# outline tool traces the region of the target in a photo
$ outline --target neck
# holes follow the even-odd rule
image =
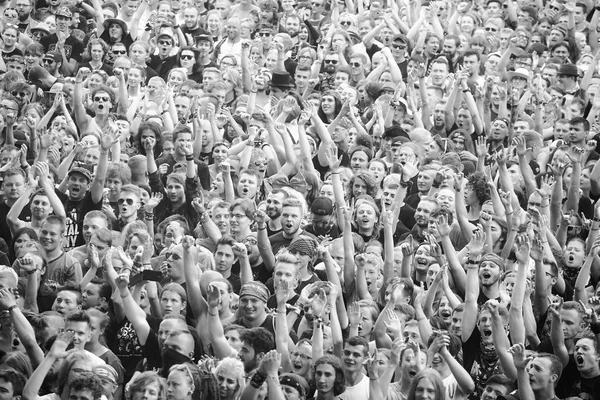
[[[98,341],[94,342],[89,342],[85,344],[85,350],[86,350],[96,355],[100,355],[98,353],[102,352],[102,351],[104,348],[103,344],[102,346]]]
[[[5,204],[10,207],[14,206],[13,205],[16,201],[17,200],[13,200],[8,198],[5,200]]]
[[[302,281],[310,279],[312,276],[312,272],[311,274],[308,270],[308,266],[302,266],[298,271],[301,282]]]
[[[100,60],[91,60],[90,63],[91,66],[94,67],[101,67],[102,65],[102,61]]]
[[[223,277],[227,279],[228,278],[231,276],[231,268],[228,269],[223,271],[219,271]]]
[[[172,203],[172,208],[176,209],[182,206],[185,202],[185,198],[177,202],[172,202],[171,205]]]
[[[45,252],[47,253],[47,259],[49,260],[53,260],[59,257],[63,252],[62,248],[61,247],[57,247],[56,249],[49,251]]]
[[[283,237],[287,239],[291,239],[296,237],[302,233],[302,229],[300,227],[297,231],[290,235],[283,232]]]
[[[326,393],[317,392],[317,397],[315,397],[319,400],[331,400],[335,399],[335,397],[333,391],[330,391]]]
[[[266,318],[266,313],[262,313],[264,314],[260,317],[254,320],[250,320],[245,317],[243,318],[244,322],[244,324],[253,327],[258,327],[262,325]]]
[[[271,220],[268,221],[268,227],[273,231],[277,231],[282,229],[281,220],[280,216],[279,218],[278,218]]]
[[[133,222],[137,220],[137,214],[135,213],[130,216],[126,217],[121,216],[121,221],[125,224],[127,224]]]
[[[186,161],[186,159],[185,155],[180,153],[179,151],[175,151],[172,155],[175,161],[177,162],[181,162]]]
[[[105,124],[108,120],[108,114],[96,114],[95,119],[96,123],[101,126]]]
[[[359,233],[362,235],[368,236],[372,236],[374,228],[372,227],[367,229],[359,228]]]
[[[481,289],[482,293],[489,299],[494,299],[498,298],[500,294],[499,285],[500,284],[496,283],[491,286],[482,286]]]
[[[535,400],[543,400],[554,399],[555,395],[555,391],[554,387],[547,387],[538,390],[534,390],[534,394]]]
[[[364,374],[360,371],[345,371],[346,382],[347,386],[354,386],[360,382],[363,378]]]
[[[222,308],[219,312],[219,316],[221,320],[230,318],[233,314],[230,309],[229,307],[225,308]]]

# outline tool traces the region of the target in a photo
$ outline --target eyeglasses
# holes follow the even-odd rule
[[[240,219],[246,217],[246,215],[245,214],[241,214],[237,213],[239,214],[233,214],[230,216],[234,219]]]
[[[15,91],[11,92],[11,94],[16,97],[24,98],[30,95],[26,92],[18,92]]]
[[[349,64],[353,67],[356,67],[357,68],[361,66],[361,64],[357,62],[353,62],[355,63],[351,63]]]
[[[253,236],[248,236],[250,237],[246,237],[243,241],[242,239],[242,243],[247,244],[245,243],[252,245],[257,245],[258,243],[258,242],[257,238]]]
[[[269,37],[271,36],[271,32],[259,32],[258,35],[260,37]]]
[[[50,59],[44,59],[43,62],[43,64],[47,64],[51,65],[51,64],[55,63],[55,61]]]
[[[167,40],[159,40],[158,43],[160,45],[171,46],[172,44],[172,42]]]
[[[93,99],[94,102],[109,102],[110,100],[110,98],[109,97],[99,96],[95,96]]]
[[[119,205],[123,205],[125,202],[130,206],[134,204],[134,200],[130,198],[126,198],[128,199],[119,199],[118,202]]]
[[[176,253],[170,252],[166,252],[165,255],[166,259],[172,258],[175,261],[177,261],[181,259],[183,257]]]
[[[293,352],[290,354],[291,358],[295,358],[299,357],[304,361],[308,361],[312,359],[312,357],[308,355],[297,353],[299,352]]]
[[[194,55],[181,55],[180,59],[181,58],[183,60],[190,60],[194,59]]]
[[[112,53],[118,55],[123,55],[127,54],[127,51],[125,50],[112,50]]]
[[[312,57],[310,56],[300,56],[299,59],[300,60],[304,59],[305,60],[312,60]]]
[[[330,60],[324,60],[324,63],[329,64],[334,64],[332,65],[338,64],[338,60],[334,60],[328,59]]]

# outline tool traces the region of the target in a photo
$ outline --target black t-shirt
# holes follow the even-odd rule
[[[83,221],[86,214],[90,211],[97,210],[101,210],[102,206],[102,198],[95,204],[93,201],[91,193],[89,190],[81,200],[71,200],[68,195],[57,190],[56,193],[63,203],[67,217],[67,227],[63,241],[63,248],[65,253],[74,248],[85,244],[83,236]]]
[[[576,396],[580,393],[572,393],[575,382],[579,382],[581,378],[579,374],[573,354],[569,354],[568,364],[563,369],[561,376],[555,389],[556,396],[560,398],[567,398],[572,395]],[[536,351],[554,354],[554,350],[550,339],[541,342]]]
[[[463,343],[462,347],[463,353],[463,365],[466,371],[470,374],[474,381],[476,390],[468,399],[479,399],[485,387],[487,381],[493,374],[503,374],[502,369],[497,354],[493,358],[493,352],[483,357],[482,351],[481,334],[476,326],[471,335],[467,341]]]
[[[6,220],[7,213],[10,211],[10,207],[4,201],[0,203],[0,238],[4,239],[7,245],[10,246],[12,240],[12,236]],[[19,220],[24,221],[31,221],[31,211],[28,205],[24,207],[19,216]]]
[[[64,48],[67,59],[73,59],[77,61],[77,62],[81,62],[84,49],[83,43],[75,38],[74,36],[70,35],[65,41]],[[56,33],[44,37],[40,40],[40,44],[43,46],[46,53],[50,51],[56,51],[56,46],[58,39]]]
[[[269,240],[271,244],[273,254],[277,254],[282,248],[287,248],[293,239],[293,238],[290,239],[284,238],[283,231],[269,237]],[[316,240],[318,239],[312,234],[304,230],[299,236],[305,236],[310,237]]]

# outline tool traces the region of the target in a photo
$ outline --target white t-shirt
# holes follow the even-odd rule
[[[352,386],[346,386],[345,392],[340,395],[340,400],[364,400],[369,399],[370,395],[370,382],[369,378],[364,374],[363,377],[356,385]]]

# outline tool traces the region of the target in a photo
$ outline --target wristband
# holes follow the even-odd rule
[[[30,271],[27,271],[27,274],[30,275],[34,274],[37,270],[38,269],[34,269]],[[86,259],[85,261],[87,261]]]
[[[217,313],[214,314],[209,311],[208,310],[208,314],[212,316],[216,316],[219,314]]]
[[[15,304],[11,306],[6,309],[6,312],[9,313],[16,308],[17,308],[19,307]]]
[[[256,229],[260,230],[266,230],[267,229],[266,225],[262,227],[260,226]]]
[[[250,382],[250,385],[255,388],[258,389],[261,387],[266,380],[267,376],[263,375],[258,369],[253,376]]]
[[[186,161],[192,161],[194,160],[194,156],[192,155],[188,155],[190,156],[186,156]]]

